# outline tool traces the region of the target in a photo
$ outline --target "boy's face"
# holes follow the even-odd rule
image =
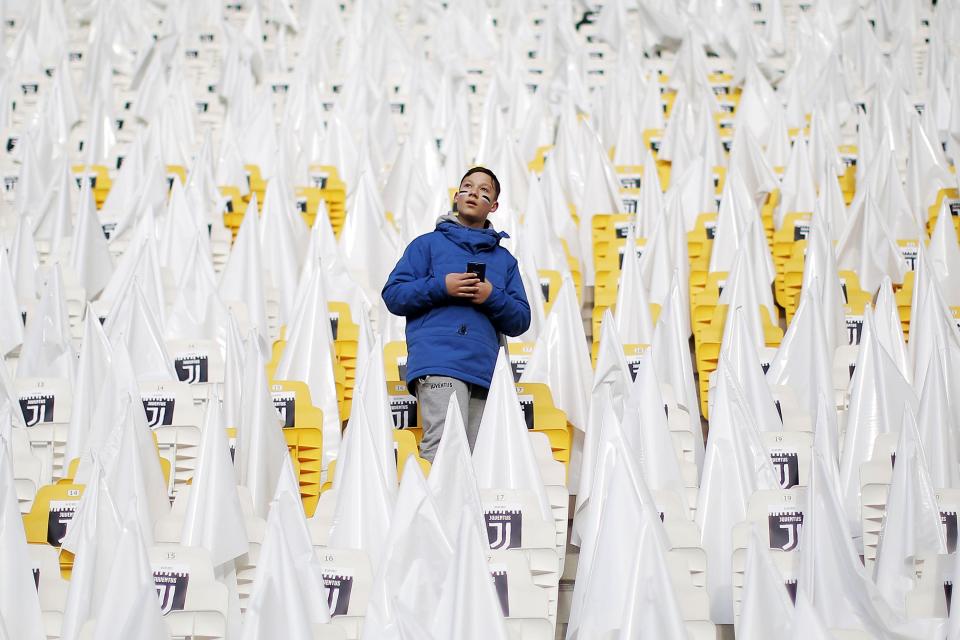
[[[465,177],[462,181],[456,197],[457,211],[462,222],[468,226],[482,228],[489,214],[495,211],[498,206],[495,189],[492,178],[484,173],[477,172]]]

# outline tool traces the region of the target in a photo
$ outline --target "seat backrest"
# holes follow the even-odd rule
[[[41,423],[69,423],[71,418],[72,400],[72,394],[69,380],[58,378],[18,378],[15,382],[15,387],[21,411],[27,427],[32,427]]]
[[[782,489],[788,489],[795,486],[806,486],[808,482],[808,476],[810,465],[810,454],[813,438],[813,434],[801,431],[769,431],[760,433],[761,439],[768,451]]]
[[[173,544],[160,544],[147,548],[161,610],[174,637],[181,636],[224,637],[226,632],[227,603],[228,597],[227,588],[215,579],[209,553],[201,547],[189,547]]]
[[[289,380],[270,380],[270,391],[274,406],[283,422],[283,427],[302,427],[323,428],[323,414],[321,409],[313,404],[309,388],[304,382]]]
[[[324,547],[315,547],[316,556],[321,568],[327,595],[327,603],[332,617],[342,616],[359,617],[365,616],[372,586],[373,578],[372,564],[364,551],[348,549],[336,549]]]
[[[796,551],[800,538],[806,509],[807,491],[800,486],[784,490],[762,490],[754,492],[748,503],[747,520],[765,528],[770,549],[776,549],[787,552]]]
[[[547,592],[532,582],[530,568],[523,554],[500,550],[488,550],[487,560],[502,611],[507,618],[539,618],[548,619],[549,613]]]
[[[510,363],[515,383],[519,381],[524,372],[530,357],[533,351],[535,343],[529,342],[518,342],[508,341],[508,351]]]
[[[488,541],[491,549],[535,548],[556,549],[555,524],[542,518],[537,500],[532,492],[506,489],[480,489],[487,527]]]
[[[189,384],[222,383],[224,379],[225,364],[218,345],[213,340],[166,340],[167,352],[173,359],[173,367],[180,381]]]
[[[387,342],[384,346],[384,363],[387,382],[402,382],[406,380],[407,346],[405,341],[393,341]]]
[[[203,419],[202,413],[194,404],[193,393],[189,386],[186,382],[167,382],[147,382],[139,385],[140,393],[148,425],[152,428],[168,426],[201,426]]]
[[[84,490],[84,485],[72,484],[52,484],[39,487],[30,512],[23,517],[27,542],[35,544],[48,544],[55,547],[59,547],[67,529],[68,524],[73,518]]]

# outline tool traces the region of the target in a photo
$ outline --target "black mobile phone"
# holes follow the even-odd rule
[[[485,278],[486,264],[482,262],[467,262],[466,272],[475,274],[479,279],[484,282]]]

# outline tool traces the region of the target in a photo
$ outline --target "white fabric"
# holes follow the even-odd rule
[[[636,253],[636,238],[632,228],[628,233],[624,248],[623,263],[617,288],[617,294],[615,318],[621,339],[627,344],[651,344],[653,336],[653,326],[647,292],[640,273],[640,260]]]
[[[246,553],[249,547],[244,519],[237,491],[236,476],[230,454],[219,396],[214,394],[208,401],[199,454],[184,515],[180,539],[182,545],[203,547],[209,552],[213,566],[219,566]]]
[[[206,231],[202,230],[197,232],[189,243],[191,247],[187,254],[183,270],[165,327],[165,335],[166,339],[189,340],[211,340],[225,346],[227,339],[227,329],[229,310],[221,298],[217,288],[216,276],[210,261],[210,253],[204,235]]]
[[[93,299],[109,282],[113,273],[114,265],[102,228],[98,220],[92,192],[89,181],[85,180],[80,192],[80,202],[71,246],[69,263],[85,290],[88,299]]]
[[[369,421],[364,403],[356,401],[337,462],[337,477],[334,483],[337,500],[330,529],[329,545],[336,548],[358,549],[366,551],[375,567],[379,566],[379,559],[389,548],[387,535],[390,527],[392,513],[398,498],[396,481],[397,473],[391,446],[389,458],[383,455],[382,445]]]
[[[116,301],[104,325],[104,330],[113,345],[123,345],[130,355],[134,374],[139,382],[166,381],[171,382],[179,380],[173,366],[173,361],[167,351],[159,321],[149,303],[140,284],[140,280],[134,275]]]
[[[677,601],[665,563],[664,556],[668,543],[651,495],[611,407],[607,406],[598,427],[601,431],[594,484],[598,499],[595,511],[577,513],[583,536],[567,633],[567,639],[603,637],[612,630],[627,638],[656,637],[686,638]]]
[[[872,455],[878,435],[894,431],[898,428],[905,407],[909,407],[916,413],[917,401],[915,394],[890,357],[881,346],[875,334],[872,310],[868,308],[865,313],[860,348],[850,389],[850,396],[840,469],[841,485],[839,491],[847,515],[846,526],[855,532],[860,528],[860,465]]]
[[[912,380],[912,372],[908,362],[908,356],[897,304],[892,284],[888,277],[885,277],[881,283],[874,307],[874,325],[875,333],[881,345],[895,363],[898,369],[907,381]]]
[[[279,177],[269,181],[265,195],[259,229],[261,264],[268,282],[279,292],[280,312],[280,324],[287,324],[292,321],[297,305],[296,294],[298,280],[306,247],[308,230],[301,216],[290,203],[292,199],[287,193],[282,181]]]
[[[910,408],[905,408],[896,453],[896,460],[886,506],[874,570],[874,579],[880,591],[894,610],[906,614],[906,594],[913,588],[916,574],[914,564],[918,559],[947,553],[946,540],[936,494],[927,466],[915,418]]]
[[[73,402],[71,408],[71,418],[68,431],[64,457],[67,463],[80,455],[85,449],[87,436],[92,427],[97,403],[111,368],[112,349],[92,306],[88,303],[86,308],[82,342],[78,360]]]
[[[263,518],[268,515],[270,502],[274,494],[281,469],[282,455],[288,455],[286,440],[282,434],[282,424],[271,397],[266,378],[264,357],[257,344],[256,336],[252,334],[248,337],[243,374],[240,422],[238,426],[235,451],[235,462],[239,470],[238,482],[249,489],[253,500],[254,513]]]
[[[139,283],[151,311],[152,321],[162,328],[166,318],[166,301],[155,233],[154,217],[151,211],[144,214],[106,287],[98,299],[98,303],[108,309],[108,317],[120,306],[135,280]]]
[[[580,516],[581,511],[593,509],[591,499],[600,443],[602,419],[607,407],[611,407],[618,417],[622,416],[624,403],[628,396],[632,380],[612,314],[608,309],[602,318],[600,342],[590,399],[589,413],[583,444],[583,458],[580,477],[576,493],[577,499],[571,537],[572,544],[580,544],[584,517]]]
[[[382,548],[382,558],[376,573],[361,637],[366,640],[389,640],[400,637],[394,612],[401,607],[409,611],[411,616],[428,626],[437,615],[436,603],[440,600],[443,589],[443,579],[454,556],[455,548],[444,530],[444,526],[418,464],[408,460],[385,539],[391,541]]]
[[[928,250],[928,257],[934,273],[941,284],[945,300],[950,306],[960,306],[960,292],[956,286],[950,286],[949,283],[955,281],[960,275],[960,243],[953,223],[954,219],[947,205],[946,198],[938,216],[933,232]]]
[[[747,407],[743,392],[727,367],[721,365],[711,417],[711,430],[707,445],[696,513],[696,521],[701,531],[701,542],[711,568],[707,575],[707,589],[710,597],[711,619],[716,624],[729,624],[733,622],[731,546],[733,526],[746,518],[747,501],[755,490],[779,488],[770,458],[760,439],[758,428]]]
[[[744,319],[746,313],[741,309],[730,310],[726,321],[728,329],[725,333],[725,339],[721,344],[718,367],[728,367],[730,372],[744,393],[745,408],[750,412],[757,427],[762,432],[783,430],[783,424],[778,412],[768,381],[764,376],[758,353],[749,340],[748,326]]]
[[[895,238],[882,218],[875,200],[868,193],[860,207],[853,207],[844,232],[837,247],[838,267],[843,270],[851,270],[857,272],[862,289],[872,294],[877,290],[883,277],[888,275],[894,283],[901,283],[907,266],[895,242]]]
[[[24,326],[18,302],[12,273],[6,251],[0,250],[0,302],[0,343],[0,356],[5,355],[22,344],[24,336]]]
[[[666,412],[661,410],[665,407],[652,357],[648,354],[640,360],[630,394],[624,408],[622,426],[625,437],[637,454],[647,486],[653,491],[674,491],[681,505],[687,506],[685,487],[681,466],[671,438]]]
[[[740,617],[736,627],[737,637],[746,640],[777,637],[788,637],[793,624],[794,609],[785,586],[783,578],[773,561],[767,541],[761,538],[757,526],[753,526],[750,530],[746,561]]]
[[[348,200],[347,208],[350,212],[340,236],[339,243],[345,264],[356,281],[371,299],[377,298],[400,254],[399,238],[385,217],[385,209],[371,175],[365,172],[359,178],[359,182]]]
[[[4,568],[0,575],[0,617],[10,637],[28,640],[41,640],[46,638],[41,614],[39,598],[35,584],[16,493],[14,485],[13,465],[8,444],[0,438],[0,560]]]
[[[816,416],[818,400],[821,394],[828,398],[833,398],[832,370],[834,353],[831,349],[825,332],[819,280],[815,277],[801,292],[799,306],[781,342],[766,374],[767,380],[774,384],[788,386],[794,391],[801,405],[811,417]]]
[[[332,460],[336,459],[340,444],[341,423],[334,370],[337,363],[333,345],[333,337],[329,320],[329,311],[324,286],[322,267],[315,269],[302,299],[296,307],[286,333],[286,345],[275,372],[275,378],[282,380],[296,380],[305,382],[310,390],[311,402],[323,411],[323,462],[325,466]]]
[[[847,335],[845,311],[845,300],[837,266],[836,256],[830,234],[830,222],[822,210],[817,209],[811,221],[802,280],[802,288],[810,286],[815,279],[819,281],[821,305],[827,352],[832,355],[837,347],[847,342]]]
[[[40,300],[28,318],[21,352],[17,367],[17,377],[52,377],[73,380],[76,357],[71,339],[68,314],[64,297],[63,284],[60,265],[56,264],[46,275],[41,292]]]
[[[61,628],[61,637],[65,640],[78,640],[83,624],[93,617],[100,608],[116,550],[122,531],[120,517],[103,477],[103,472],[98,462],[94,462],[93,468],[79,504],[62,543],[62,548],[72,552],[76,556],[70,580]]]
[[[651,349],[658,377],[672,387],[678,406],[687,411],[690,416],[694,445],[694,453],[699,475],[702,470],[705,447],[703,435],[700,425],[700,406],[693,376],[693,369],[687,336],[682,331],[682,320],[690,316],[685,316],[681,299],[683,295],[678,272],[674,272],[669,297],[661,309]]]
[[[889,605],[868,576],[855,550],[845,523],[846,519],[832,471],[824,460],[815,452],[812,458],[808,500],[800,549],[800,566],[798,578],[798,595],[806,597],[828,627],[861,630],[874,637],[915,638],[933,637],[924,620],[916,620],[908,625],[891,610]]]
[[[256,330],[260,339],[266,341],[270,338],[267,322],[260,244],[259,219],[256,198],[252,197],[248,206],[229,259],[220,279],[219,292],[225,302],[236,301],[245,303],[249,326]]]
[[[308,638],[313,637],[313,625],[329,623],[330,618],[326,603],[326,594],[320,569],[309,540],[305,548],[296,526],[289,526],[294,519],[304,520],[298,496],[284,490],[272,501],[255,576],[241,636],[242,640],[254,640],[273,637]]]
[[[488,548],[485,529],[478,530],[475,524],[475,512],[465,507],[458,530],[452,562],[447,570],[432,627],[434,636],[472,640],[507,640],[508,635],[502,612],[487,563]]]
[[[479,533],[486,536],[486,527],[483,510],[461,412],[456,394],[451,394],[444,424],[443,434],[427,480],[427,485],[433,496],[437,510],[442,519],[449,538],[456,539],[461,535],[457,533],[462,519],[471,522]]]
[[[575,288],[571,278],[565,277],[549,314],[522,376],[520,381],[543,383],[549,385],[556,406],[566,412],[568,421],[579,431],[586,431],[590,380],[592,376],[592,368]]]
[[[473,452],[472,459],[476,473],[478,486],[482,489],[506,489],[530,491],[537,498],[542,518],[548,522],[553,521],[550,505],[525,422],[505,350],[500,349]]]
[[[958,463],[958,427],[950,409],[949,393],[943,359],[931,356],[920,399],[917,425],[930,477],[935,488],[960,488],[960,463]]]
[[[146,640],[165,640],[170,638],[170,632],[162,617],[152,570],[135,516],[130,514],[125,521],[114,552],[112,566],[99,606],[94,615],[96,622],[93,629],[93,637],[111,640],[120,640],[134,637]]]

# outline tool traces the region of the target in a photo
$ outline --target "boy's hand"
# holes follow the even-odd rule
[[[451,297],[460,298],[472,299],[477,295],[480,288],[479,285],[484,284],[489,288],[489,284],[481,282],[474,273],[451,273],[446,275],[445,280],[445,284],[447,292]],[[486,295],[489,296],[489,290]]]
[[[486,301],[492,292],[492,285],[486,281],[480,281],[477,286],[477,293],[471,298],[473,303],[480,304]]]

